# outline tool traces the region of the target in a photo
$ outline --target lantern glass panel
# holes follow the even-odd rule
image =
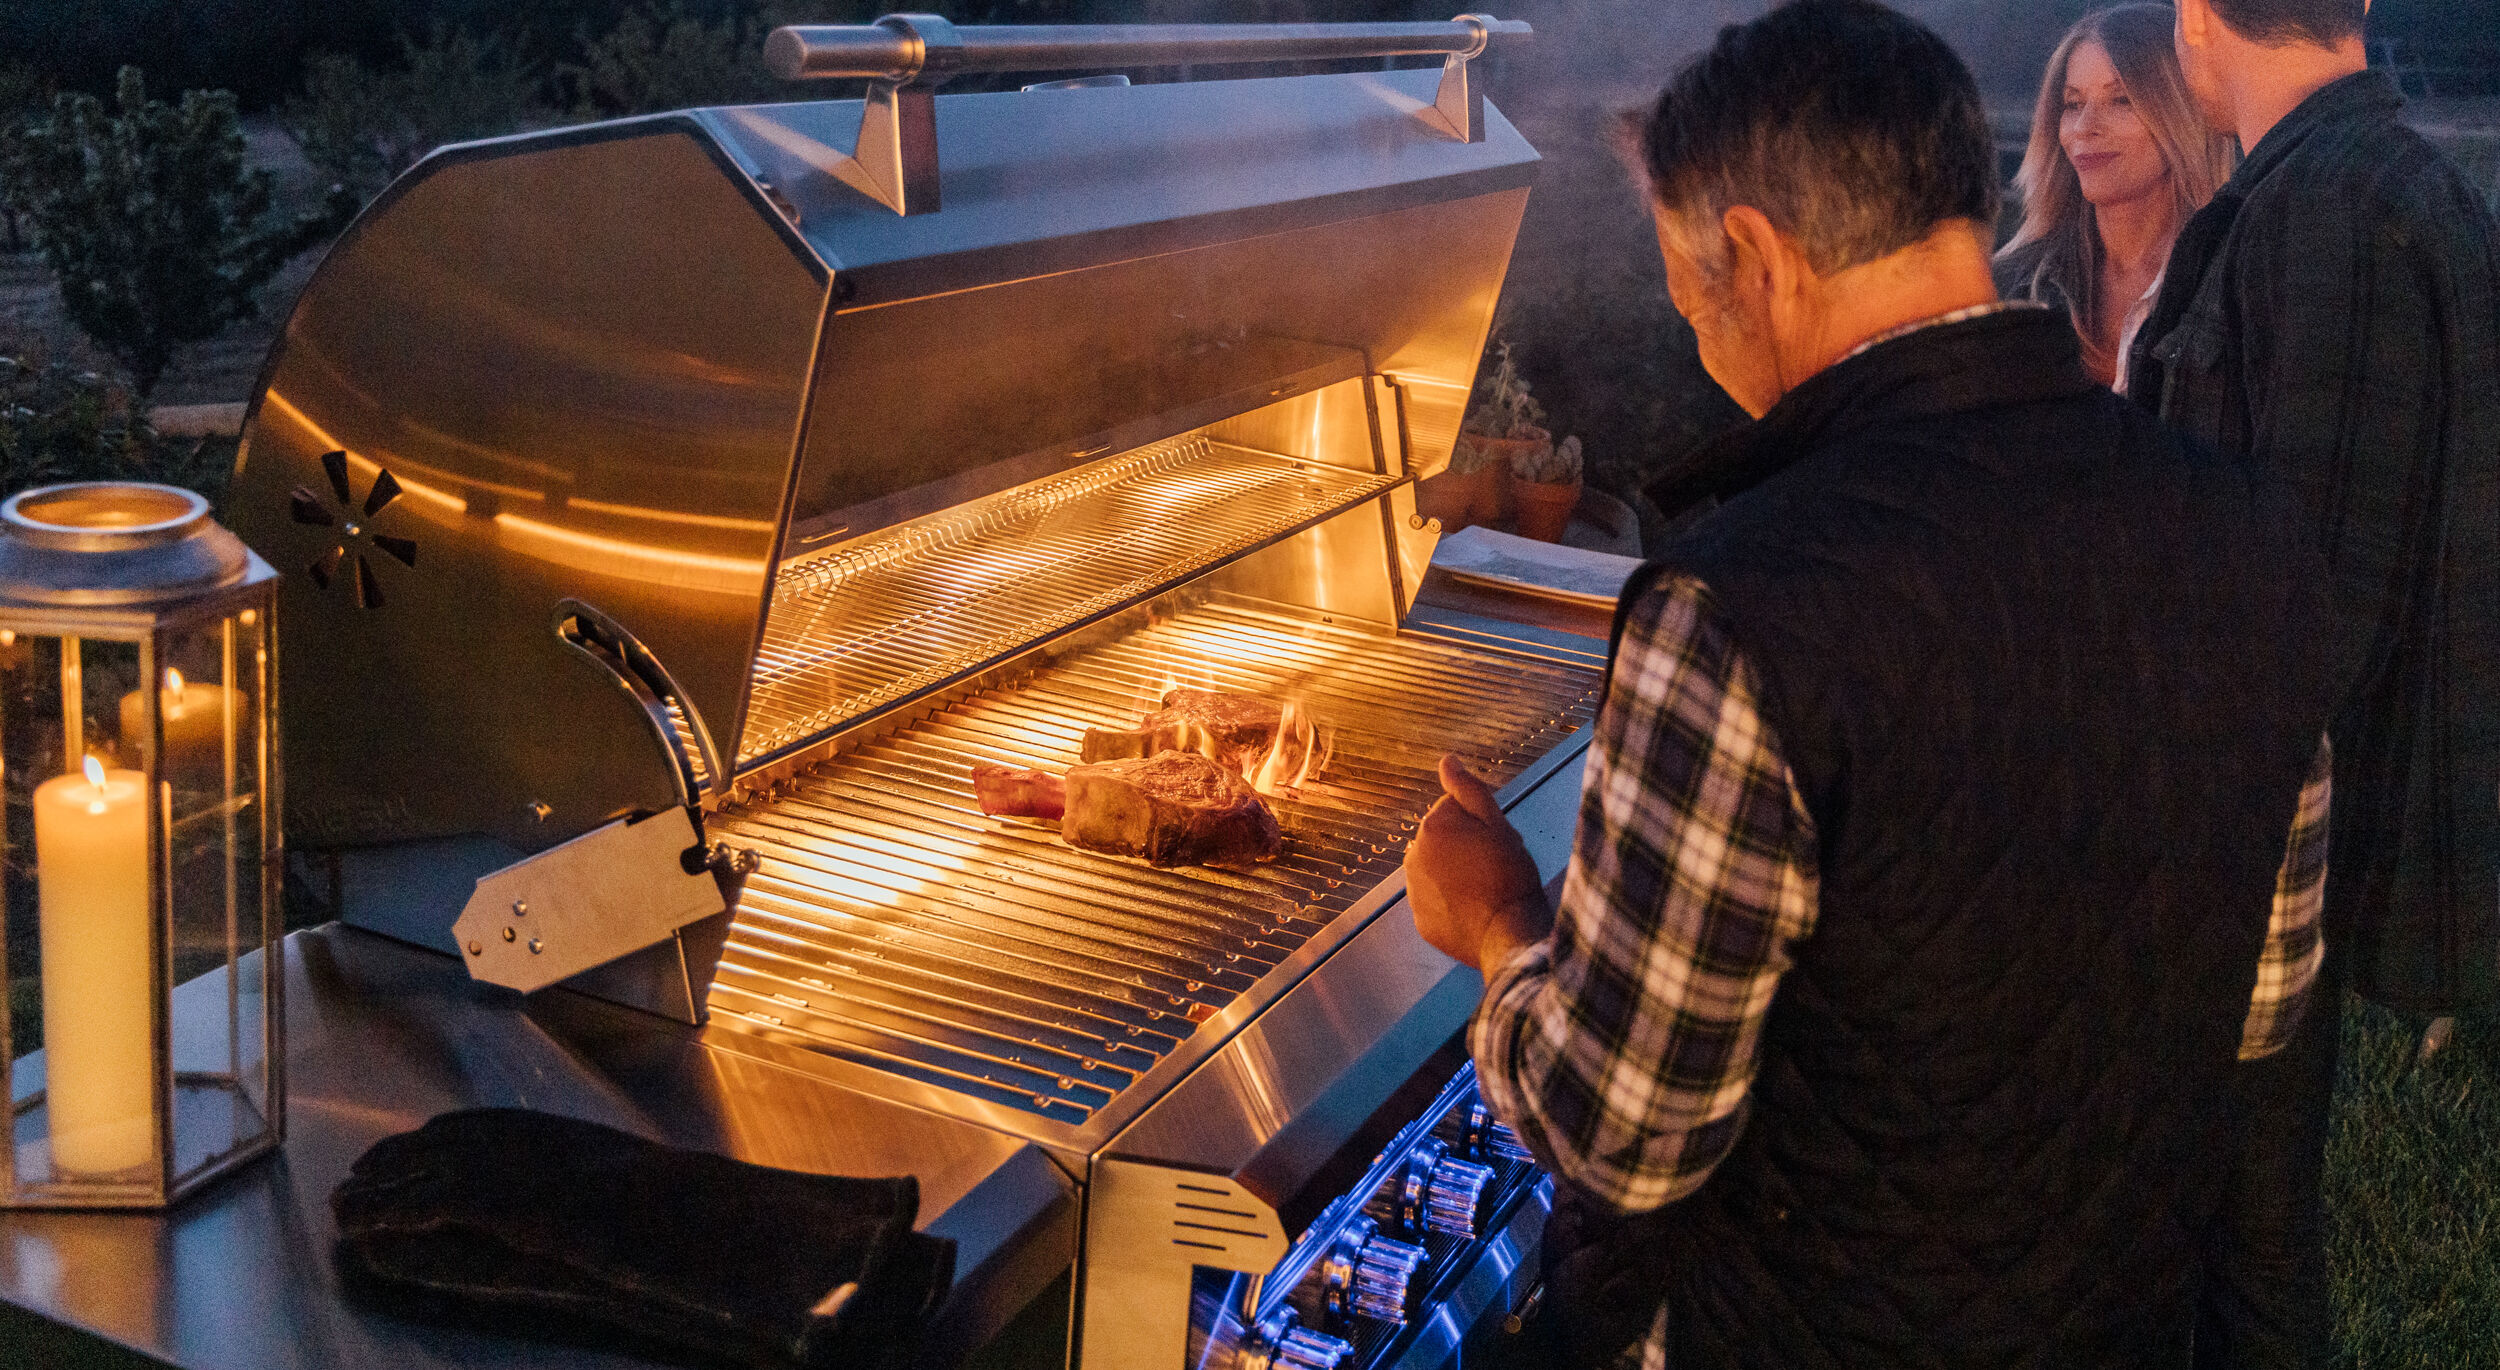
[[[265,619],[257,610],[244,610],[159,635],[156,658],[159,797],[164,809],[170,969],[173,984],[169,1025],[173,1078],[175,1182],[263,1137],[271,1129],[262,947],[271,932],[262,865],[266,762],[260,708],[265,692]],[[127,717],[138,721],[143,700],[135,691],[122,704]]]
[[[161,1188],[154,1004],[157,996],[149,791],[143,751],[124,735],[118,704],[141,678],[144,643],[79,634],[45,635],[12,631],[0,646],[0,760],[6,779],[9,1036],[13,1188],[88,1195],[100,1203],[141,1198]]]

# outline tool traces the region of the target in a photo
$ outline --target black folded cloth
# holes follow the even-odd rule
[[[604,1126],[526,1109],[483,1109],[442,1114],[416,1130],[383,1139],[365,1152],[331,1198],[340,1233],[336,1259],[351,1288],[502,1326],[523,1322],[538,1330],[602,1327],[700,1356],[748,1363],[869,1368],[907,1365],[928,1318],[952,1285],[954,1243],[916,1233],[917,1179],[819,1176],[767,1168],[653,1143]]]

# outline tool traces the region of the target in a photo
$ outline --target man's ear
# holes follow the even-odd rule
[[[2182,47],[2201,48],[2208,45],[2215,18],[2204,0],[2176,0],[2175,37]]]
[[[1750,294],[1761,300],[1767,308],[1774,301],[1794,299],[1807,284],[1805,263],[1792,245],[1757,208],[1739,204],[1724,212],[1721,225],[1731,244],[1732,281],[1740,296]]]

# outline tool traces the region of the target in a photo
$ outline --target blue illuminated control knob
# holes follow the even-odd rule
[[[1482,1099],[1478,1098],[1469,1104],[1462,1136],[1463,1149],[1476,1159],[1485,1162],[1526,1162],[1534,1159],[1509,1126],[1501,1122]]]
[[[1480,1201],[1495,1176],[1491,1167],[1448,1155],[1448,1148],[1439,1141],[1426,1141],[1411,1154],[1399,1184],[1397,1210],[1400,1223],[1407,1236],[1420,1236],[1428,1232],[1468,1239],[1476,1236],[1476,1217]]]
[[[1394,1325],[1405,1322],[1413,1278],[1427,1256],[1422,1248],[1377,1235],[1364,1244],[1356,1269],[1353,1291],[1353,1310],[1362,1316]]]
[[[1273,1362],[1274,1370],[1335,1370],[1353,1355],[1354,1347],[1343,1339],[1297,1325],[1291,1328],[1279,1344]]]
[[[1333,1330],[1345,1331],[1354,1316],[1399,1326],[1404,1323],[1412,1294],[1412,1280],[1428,1256],[1420,1247],[1378,1234],[1377,1225],[1366,1216],[1352,1219],[1322,1261],[1323,1301]]]
[[[1355,1348],[1346,1340],[1301,1325],[1289,1307],[1247,1336],[1234,1361],[1235,1370],[1337,1370],[1352,1358]]]

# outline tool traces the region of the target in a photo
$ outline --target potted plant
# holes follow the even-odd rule
[[[1511,518],[1515,509],[1512,493],[1513,471],[1522,460],[1552,452],[1552,435],[1541,425],[1545,415],[1515,364],[1509,342],[1496,342],[1497,364],[1477,387],[1477,401],[1465,422],[1453,452],[1451,471],[1469,473],[1475,478],[1470,510],[1475,522],[1502,522]]]
[[[1576,435],[1556,444],[1515,456],[1511,469],[1519,535],[1555,543],[1561,540],[1581,496],[1583,485],[1582,447]]]

